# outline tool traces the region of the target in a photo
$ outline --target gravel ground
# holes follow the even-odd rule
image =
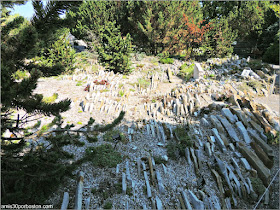
[[[162,156],[167,155],[166,147],[158,146],[160,141],[147,134],[146,127],[140,123],[136,123],[136,129],[131,142],[118,144],[116,150],[124,156],[124,160],[119,166],[119,173],[116,172],[116,168],[101,168],[95,167],[90,163],[84,163],[74,174],[81,170],[85,173],[83,199],[91,197],[90,208],[94,209],[103,207],[105,202],[112,202],[114,209],[141,209],[145,203],[147,208],[151,208],[152,204],[151,200],[147,198],[147,194],[145,190],[145,182],[143,172],[139,178],[137,172],[137,168],[136,164],[137,158],[142,158],[150,156]],[[35,92],[46,96],[50,96],[54,93],[58,93],[58,100],[62,100],[68,98],[72,99],[71,109],[61,115],[66,123],[73,123],[80,127],[79,123],[85,124],[92,116],[98,124],[106,124],[112,122],[117,116],[118,112],[113,112],[109,114],[95,110],[91,112],[83,112],[80,103],[88,94],[84,89],[88,82],[96,79],[100,80],[105,78],[101,76],[91,75],[92,79],[84,82],[82,86],[76,86],[77,81],[69,80],[62,80],[59,78],[48,78],[40,79]],[[156,164],[155,168],[161,175],[165,189],[165,193],[160,194],[158,190],[158,185],[151,186],[153,197],[157,196],[162,201],[164,208],[171,209],[177,208],[179,204],[178,196],[182,190],[190,189],[199,197],[198,177],[195,174],[193,163],[189,165],[184,157],[177,160],[168,160],[165,172],[162,164]],[[120,102],[128,106],[127,111],[124,119],[117,128],[124,133],[128,140],[128,127],[131,127],[133,123],[143,120],[147,116],[143,112],[143,100],[151,100],[157,96],[170,93],[173,88],[183,85],[187,85],[179,78],[175,76],[173,83],[169,83],[165,80],[159,84],[157,88],[145,96],[135,91],[127,98],[120,98]],[[211,199],[219,198],[220,194],[215,179],[206,163],[209,162],[212,167],[214,164],[214,157],[209,158],[204,152],[201,152],[202,166],[200,170],[200,177],[204,178],[206,182],[201,190]],[[55,208],[60,208],[64,192],[69,192],[70,198],[69,207],[73,209],[76,186],[76,181],[68,177],[62,184],[58,191],[53,194],[47,203],[53,204]],[[131,195],[118,194],[115,186],[121,182],[122,172],[125,172],[126,161],[129,162],[131,176],[135,185],[134,190]],[[270,200],[269,205],[264,205],[262,201],[257,208],[274,209],[278,209],[279,205],[279,177],[274,182],[270,190]],[[80,140],[86,143],[83,147],[66,146],[64,149],[75,154],[77,159],[82,157],[87,147],[92,146],[97,146],[105,143],[101,134],[97,143],[89,143],[83,136]],[[268,98],[256,98],[256,102],[266,103],[279,116],[279,95],[274,95]],[[143,75],[137,71],[126,79],[119,75],[114,78],[119,80],[123,84],[123,89],[134,88],[128,84],[134,82]],[[198,131],[198,128],[203,131],[203,135],[199,137],[202,143],[207,142],[207,135],[212,134],[210,129],[199,124],[199,118],[193,118],[193,125]],[[248,198],[241,198],[236,196],[239,209],[252,209],[257,202],[253,202]],[[272,178],[279,168],[279,146],[272,146],[275,153],[274,166],[271,171]],[[230,150],[225,154],[221,153],[216,145],[215,151],[215,155],[219,156],[223,161],[230,163],[230,159],[234,154]],[[157,122],[165,122],[169,124],[173,127],[179,123],[171,117],[167,118],[159,118]],[[250,173],[240,166],[244,178]],[[42,118],[43,124],[51,121],[51,118]],[[157,68],[148,62],[147,61],[146,66]],[[112,97],[110,100],[117,101],[119,97]],[[104,193],[108,193],[108,197],[104,200]],[[207,105],[206,101],[201,100],[203,105]],[[200,151],[204,151],[203,147],[199,146]],[[108,97],[104,92],[104,98]],[[92,188],[97,190],[92,192]],[[97,102],[97,107],[100,103],[101,102]],[[147,161],[145,166],[148,168]],[[148,172],[149,180],[151,179]]]

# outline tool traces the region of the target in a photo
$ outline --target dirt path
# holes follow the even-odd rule
[[[267,105],[272,111],[276,112],[278,117],[279,117],[280,109],[280,95],[278,94],[275,94],[271,95],[267,97],[259,97],[255,98],[255,100],[257,103],[261,103]]]

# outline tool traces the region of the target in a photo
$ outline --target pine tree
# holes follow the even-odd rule
[[[41,74],[37,69],[30,71],[30,77],[17,82],[12,75],[19,69],[25,69],[25,59],[33,56],[40,51],[40,47],[38,43],[43,38],[37,28],[35,23],[31,24],[22,17],[10,18],[6,12],[6,16],[1,21],[1,95],[1,204],[34,204],[43,203],[58,187],[64,177],[72,175],[72,171],[85,160],[83,158],[70,164],[69,160],[74,156],[62,150],[63,146],[70,144],[80,146],[83,144],[79,141],[80,134],[84,134],[90,139],[94,139],[99,132],[103,132],[117,125],[124,118],[124,112],[121,112],[119,117],[112,123],[103,127],[99,127],[93,126],[94,120],[90,119],[88,124],[77,130],[73,130],[74,125],[68,125],[62,127],[63,123],[59,113],[69,110],[71,99],[66,99],[57,103],[49,103],[43,102],[43,95],[32,93],[37,86],[37,82]],[[53,122],[43,126],[39,131],[40,121],[31,127],[27,127],[27,123],[37,119],[37,115],[55,116]],[[36,141],[27,141],[31,138],[44,138],[43,143]],[[14,115],[15,110],[21,110],[26,111],[24,115]],[[49,28],[54,34],[56,30],[54,26]],[[55,17],[59,8],[53,12]],[[51,131],[50,130],[53,126],[57,128]],[[50,21],[46,26],[52,25]],[[46,10],[41,13],[46,14]],[[35,21],[41,21],[40,18]],[[52,16],[50,12],[48,15]]]
[[[131,38],[129,34],[126,35],[126,37],[122,37],[118,26],[117,28],[115,22],[106,22],[103,28],[100,28],[99,33],[99,44],[96,48],[99,56],[99,61],[104,65],[106,69],[114,71],[116,73],[122,73],[126,74],[130,73],[130,61],[129,57],[132,50],[131,42]]]

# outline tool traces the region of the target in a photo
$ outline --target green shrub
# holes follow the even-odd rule
[[[45,73],[44,68],[49,67],[47,68],[51,68],[53,72],[56,72],[56,74],[63,73],[69,74],[73,73],[73,72],[75,68],[76,57],[76,53],[69,42],[66,38],[66,32],[64,35],[60,37],[57,41],[53,43],[49,49],[47,50],[46,54],[40,57],[35,57],[35,61],[39,62],[37,65],[43,69],[43,73]],[[46,74],[48,73],[47,71]]]
[[[168,157],[170,157],[172,159],[177,159],[177,157],[176,153],[180,156],[184,156],[185,154],[185,148],[188,147],[192,147],[193,145],[193,141],[189,135],[188,134],[186,129],[182,126],[177,126],[175,130],[174,131],[179,140],[177,143],[173,142],[170,141],[167,146],[167,151]]]
[[[24,79],[29,77],[29,72],[25,70],[24,71],[18,70],[12,75],[13,78],[17,80]]]
[[[266,51],[263,56],[263,61],[274,64],[278,65],[279,63],[279,41],[277,42],[275,42],[271,44],[271,45]]]
[[[120,135],[121,141],[123,142],[125,141],[125,137],[123,133],[122,134],[119,130],[115,129],[112,129],[114,130],[110,130],[105,133],[103,137],[104,141],[113,142],[114,142],[113,139],[114,136],[116,135]]]
[[[120,97],[124,96],[124,91],[123,90],[119,90],[118,94],[119,94]]]
[[[44,97],[42,101],[46,103],[52,103],[58,98],[58,94],[56,93],[55,92],[52,96],[48,97]]]
[[[99,39],[100,43],[96,47],[99,57],[98,55],[99,60],[103,65],[106,69],[114,71],[114,73],[120,73],[127,74],[131,72],[130,65],[130,54],[132,51],[132,47],[130,34],[127,34],[126,37],[122,37],[120,32],[119,27],[117,27],[115,22],[108,21],[110,22],[106,22],[104,26],[100,28],[99,32]]]
[[[185,64],[183,64],[180,68],[179,74],[178,75],[187,81],[193,76],[194,66],[196,65],[192,64],[189,67],[186,62]]]
[[[113,206],[111,202],[106,202],[104,205],[104,209],[112,209],[112,205]]]
[[[122,157],[120,153],[115,151],[112,146],[113,145],[108,144],[104,144],[97,147],[88,147],[86,150],[85,156],[85,160],[90,161],[92,162],[94,166],[105,167],[111,168],[112,167],[116,167],[117,165],[118,164],[122,162]]]
[[[258,177],[250,177],[251,183],[256,194],[257,193],[258,195],[262,195],[265,191],[265,187],[262,182]]]
[[[78,81],[76,85],[77,86],[82,86],[82,81]]]
[[[169,58],[162,58],[158,61],[163,64],[173,64],[174,60],[175,59]]]
[[[159,164],[164,163],[164,164],[168,162],[166,160],[160,156],[155,156],[153,157],[156,164]]]

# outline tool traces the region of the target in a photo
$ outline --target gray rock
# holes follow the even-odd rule
[[[235,148],[233,144],[231,143],[230,142],[229,147],[231,151],[235,151]]]
[[[137,158],[137,173],[140,178],[141,172],[141,159],[139,158]]]
[[[211,121],[215,127],[216,129],[217,127],[217,130],[221,133],[225,132],[224,131],[224,129],[221,123],[217,118],[216,116],[212,115],[211,114],[210,119]]]
[[[242,122],[246,128],[249,126],[249,125],[246,115],[242,110],[237,108],[233,108],[231,107],[230,109],[232,112],[233,113],[237,116],[240,121],[242,121]]]
[[[222,152],[223,150],[223,152],[226,151],[226,148],[223,141],[220,136],[217,129],[216,128],[212,128],[214,129],[211,129],[216,139],[216,141],[218,145]]]
[[[260,178],[263,182],[265,186],[268,186],[270,177],[270,171],[263,163],[253,151],[243,146],[239,146],[239,149],[241,153],[253,167],[254,168],[256,169]]]
[[[216,159],[220,172],[224,177],[228,186],[233,193],[233,189],[230,183],[230,182],[227,171],[227,165],[217,157],[214,158]]]
[[[162,194],[166,193],[165,192],[165,191],[162,181],[160,173],[157,171],[156,172],[156,177],[158,181],[159,192]]]
[[[199,63],[195,63],[194,71],[193,74],[193,78],[196,79],[200,79],[202,76],[204,71]]]
[[[247,144],[250,144],[251,140],[246,129],[242,123],[243,122],[240,121],[236,122],[236,125],[241,135]]]
[[[122,193],[125,194],[126,194],[127,185],[126,184],[126,174],[124,173],[122,173]]]
[[[197,150],[195,150],[195,154],[197,158],[198,162],[197,160],[198,163],[198,167],[201,168],[202,167],[201,158],[201,154],[199,149]]]
[[[210,127],[210,125],[208,121],[204,118],[202,118],[200,122],[202,125],[206,127]]]
[[[210,158],[212,155],[211,148],[210,147],[210,143],[208,142],[206,143],[205,144],[205,149],[206,153]]]
[[[241,162],[244,168],[249,171],[251,170],[251,166],[250,165],[245,158],[241,158]]]
[[[158,210],[163,210],[163,206],[161,201],[158,197],[157,195],[156,197],[156,205]]]
[[[232,124],[236,122],[236,118],[234,116],[231,112],[230,109],[226,108],[223,108],[221,111],[222,114],[228,119],[231,124],[232,122]]]
[[[234,142],[238,142],[240,141],[238,137],[236,132],[235,131],[232,126],[226,118],[222,116],[218,116],[218,118],[221,122],[225,128],[228,134],[232,140]]]
[[[190,166],[191,162],[191,161],[189,149],[187,146],[185,149],[185,154],[187,161]]]
[[[199,209],[204,210],[204,206],[203,202],[196,197],[191,190],[188,190],[189,195],[190,199],[191,202],[194,208],[195,209]]]
[[[126,173],[127,179],[130,184],[132,183],[132,181],[129,168],[129,163],[130,162],[126,161]]]
[[[150,184],[149,183],[148,176],[146,171],[144,171],[144,176],[146,184],[147,192],[147,193],[148,198],[151,198],[152,197]]]
[[[183,191],[182,190],[181,194],[185,205],[187,209],[192,210],[192,208],[189,201],[188,200],[186,193]]]
[[[248,132],[250,135],[255,141],[264,151],[268,156],[268,157],[272,158],[270,157],[274,157],[274,154],[272,149],[268,144],[263,141],[257,133],[257,132],[251,129],[248,129]]]

